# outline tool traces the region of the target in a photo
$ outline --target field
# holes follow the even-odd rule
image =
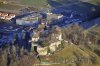
[[[37,7],[43,7],[47,6],[47,0],[20,0],[21,4],[25,5],[29,5]]]
[[[100,0],[93,0],[89,2],[96,5],[99,5],[100,7]]]
[[[4,11],[18,13],[16,12],[20,12],[18,11],[23,8],[22,6],[18,6],[10,4],[0,4],[0,11]]]
[[[87,47],[82,46],[82,45],[78,47],[79,46],[73,45],[69,45],[71,46],[66,46],[62,51],[58,52],[53,55],[53,58],[55,58],[57,62],[57,58],[59,63],[60,61],[60,64],[55,64],[51,66],[67,66],[65,65],[72,66],[99,66],[100,64],[100,56],[99,56],[95,53],[89,49],[85,48]],[[99,47],[100,49],[100,47],[95,46],[96,49],[97,47],[100,51]],[[92,48],[95,47],[90,45],[91,49]],[[65,61],[66,58],[67,61]]]
[[[45,8],[48,7],[48,3],[49,5],[48,0],[6,0],[8,1],[4,0],[1,0],[0,3],[0,10],[2,11],[6,11],[10,12],[8,11],[13,12],[19,12],[20,9],[21,11],[21,9],[26,7],[31,6],[41,9],[41,8]],[[89,1],[89,3],[96,4],[100,5],[100,0],[90,0],[86,0],[87,3]],[[68,3],[72,3],[70,2],[65,0],[54,0],[56,3],[57,5],[57,3],[61,4]],[[79,0],[75,0],[75,2],[76,2],[80,1]],[[4,2],[7,2],[7,4],[2,3]],[[81,0],[81,1],[85,1],[83,0]],[[74,1],[71,2],[73,2],[74,3]]]
[[[20,12],[18,11],[29,6],[39,8],[39,9],[43,7],[47,7],[47,0],[10,0],[6,1],[2,0],[1,2],[0,0],[0,11],[14,12],[17,13]],[[7,3],[4,3],[5,2]]]

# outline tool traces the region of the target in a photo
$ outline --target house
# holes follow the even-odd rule
[[[13,18],[17,15],[14,14],[9,14],[10,17]]]
[[[55,19],[59,19],[63,17],[63,15],[61,14],[56,14],[49,11],[45,14],[47,14],[47,19],[50,20],[54,18]]]
[[[51,34],[52,37],[50,38],[52,38],[56,37],[54,38],[60,41],[63,40],[62,37],[62,31],[60,27],[56,26],[55,26],[52,31],[52,36]]]
[[[7,16],[6,15],[5,20],[11,20],[13,18],[11,16]]]
[[[36,43],[32,43],[32,50],[34,47],[34,51],[38,52],[40,56],[41,55],[47,55],[48,53],[48,48],[46,47],[42,47]]]
[[[0,15],[5,17],[9,15],[8,13],[3,13]]]
[[[58,41],[51,43],[49,47],[51,52],[55,52],[57,48],[61,43],[61,41]]]
[[[23,15],[21,18],[17,18],[16,20],[16,24],[19,25],[25,25],[29,26],[30,24],[30,26],[38,23],[40,18],[43,18],[41,17],[43,16],[38,13],[33,13],[28,15],[27,15],[23,17]],[[20,16],[20,15],[19,14],[19,16]]]
[[[52,36],[53,38],[56,37],[54,38],[60,41],[64,39],[62,39],[62,34],[54,34],[53,32]]]
[[[11,13],[4,12],[0,12],[0,18],[6,20],[10,20],[16,16],[15,14]]]
[[[5,19],[5,17],[4,16],[0,16],[0,19]]]
[[[48,50],[47,47],[39,47],[38,45],[37,50],[40,56],[41,55],[47,55],[48,54]]]

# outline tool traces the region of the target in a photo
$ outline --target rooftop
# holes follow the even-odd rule
[[[1,19],[10,20],[15,17],[16,14],[12,13],[4,12],[0,12],[0,15]]]

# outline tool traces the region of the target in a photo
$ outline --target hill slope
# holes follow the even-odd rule
[[[53,57],[54,59],[52,60],[57,59],[55,60],[61,64],[55,64],[52,66],[66,66],[66,64],[69,66],[69,65],[72,66],[99,66],[100,64],[100,57],[96,54],[90,50],[83,46],[77,47],[79,46],[73,45],[70,45],[66,46],[63,50],[58,52],[53,55]],[[66,62],[65,60],[66,58]]]

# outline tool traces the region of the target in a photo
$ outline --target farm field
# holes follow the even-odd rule
[[[49,3],[48,0],[6,0],[8,1],[4,0],[1,0],[0,3],[0,10],[2,11],[6,11],[10,12],[8,11],[13,12],[17,12],[15,13],[20,12],[18,11],[29,6],[41,9],[42,8],[47,8]],[[85,2],[88,2],[93,4],[98,5],[100,4],[100,0],[86,0]],[[55,1],[55,2],[60,4],[73,3],[65,0],[52,0]],[[80,0],[74,0],[76,1],[74,2],[78,2]],[[81,0],[82,1],[84,2],[84,0]],[[78,4],[79,3],[77,3],[77,4]]]

